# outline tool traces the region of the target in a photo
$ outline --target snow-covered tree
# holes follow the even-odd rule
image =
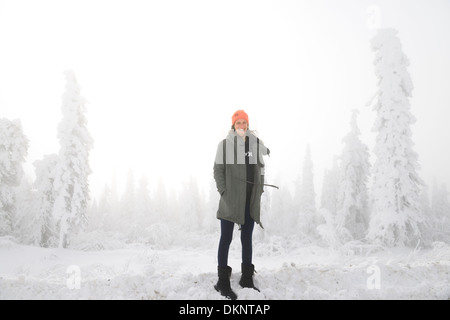
[[[334,247],[341,243],[337,240],[336,223],[336,219],[337,201],[339,189],[339,180],[340,176],[339,173],[338,158],[334,156],[333,163],[333,167],[329,170],[325,170],[323,181],[321,196],[321,204],[317,214],[320,218],[322,223],[317,228],[318,233],[328,246]]]
[[[278,185],[283,192],[270,187],[264,187],[264,192],[261,197],[261,221],[265,229],[269,234],[273,229],[275,233],[281,232],[294,233],[298,232],[297,224],[298,218],[298,210],[295,210],[293,201],[292,194],[289,190],[289,185],[292,181],[283,182],[279,171],[273,174],[273,170],[266,170],[265,177],[265,183]]]
[[[269,217],[275,214],[271,209],[272,205],[272,200],[274,192],[274,188],[265,186],[263,189],[264,191],[261,196],[261,219],[263,224]],[[265,163],[265,168],[264,177],[265,183],[277,183],[272,177],[272,172],[271,168],[267,169],[269,164]]]
[[[439,184],[436,182],[434,182],[432,192],[432,203],[431,208],[435,216],[439,219],[450,215],[450,210],[449,193],[445,184]]]
[[[435,181],[433,185],[432,191],[431,204],[431,208],[433,219],[433,230],[435,234],[434,240],[446,241],[450,240],[450,209],[449,192],[448,192],[445,184],[439,184]]]
[[[118,194],[114,188],[106,184],[104,187],[99,199],[97,213],[100,226],[106,231],[110,231],[117,230],[121,224],[118,218],[117,212],[121,210],[117,207],[119,207],[119,203]]]
[[[313,236],[316,234],[315,230],[318,225],[318,218],[316,210],[316,204],[315,199],[316,195],[314,186],[313,169],[313,164],[311,158],[311,154],[310,147],[308,144],[306,151],[303,166],[301,185],[300,193],[299,206],[299,223],[300,231],[304,234]]]
[[[151,198],[153,204],[152,209],[154,217],[155,215],[155,220],[159,222],[167,222],[170,218],[168,214],[170,202],[169,201],[169,196],[163,179],[159,176],[156,188]]]
[[[20,184],[23,174],[23,166],[28,150],[28,140],[24,134],[19,120],[11,121],[7,119],[0,119],[0,236],[11,234],[12,230],[12,221],[15,208],[14,192],[13,188]]]
[[[58,129],[58,136],[60,144],[59,159],[56,169],[56,174],[54,184],[56,195],[54,209],[54,215],[57,219],[59,227],[59,247],[66,247],[69,241],[68,236],[77,232],[86,222],[86,213],[88,202],[90,198],[89,193],[88,177],[91,173],[89,162],[89,153],[93,145],[93,141],[87,129],[87,120],[85,116],[86,109],[85,106],[86,101],[80,94],[80,88],[72,71],[66,71],[65,74],[67,81],[65,91],[63,95],[62,112],[63,117]]]
[[[368,200],[368,180],[370,173],[370,167],[368,147],[361,141],[359,137],[361,133],[357,125],[357,117],[358,111],[354,110],[352,114],[351,125],[351,131],[343,138],[344,146],[341,157],[340,170],[340,187],[337,199],[337,212],[336,217],[337,227],[337,231],[342,240],[360,239],[365,236],[369,223]]]
[[[420,190],[420,209],[424,217],[426,217],[426,220],[424,224],[426,227],[422,229],[421,235],[424,242],[427,245],[431,244],[432,240],[433,242],[436,237],[435,229],[436,221],[432,211],[430,202],[428,186],[425,183]]]
[[[151,203],[149,194],[147,177],[143,176],[139,181],[137,191],[132,193],[130,191],[126,192],[124,196],[128,194],[129,203],[130,203],[128,214],[123,219],[124,224],[128,224],[131,228],[128,232],[128,239],[134,242],[138,242],[147,241],[149,235],[148,228],[152,223],[151,218],[150,203]],[[130,180],[128,184],[134,184]],[[131,186],[126,189],[131,190]],[[134,197],[130,195],[134,193]]]
[[[39,245],[40,237],[40,231],[36,226],[36,215],[35,213],[36,209],[35,202],[36,204],[35,193],[32,184],[31,178],[25,175],[23,177],[19,186],[14,188],[15,204],[15,213],[12,220],[13,235],[21,244],[35,245]]]
[[[114,173],[111,185],[106,184],[100,196],[95,214],[96,216],[96,222],[104,231],[111,232],[125,238],[130,242],[145,242],[150,224],[154,223],[152,208],[153,207],[148,188],[149,185],[148,180],[144,175],[139,181],[137,186],[134,171],[130,168],[127,174],[125,189],[119,201],[116,176]]]
[[[120,205],[119,196],[116,173],[114,171],[112,178],[111,186],[105,184],[103,191],[100,196],[98,203],[98,213],[102,228],[106,231],[118,230],[121,224],[121,221],[119,221]]]
[[[283,183],[279,177],[275,180],[281,182],[280,189],[284,192],[273,192],[271,197],[270,202],[271,213],[265,218],[263,223],[265,228],[269,230],[275,230],[276,233],[284,232],[289,233],[298,232],[297,228],[298,224],[299,215],[299,211],[294,209],[293,198],[288,186],[283,184]]]
[[[103,213],[100,209],[99,203],[97,199],[95,197],[92,201],[91,207],[90,205],[87,210],[88,220],[89,222],[85,230],[85,232],[91,232],[95,231],[104,230],[103,221]]]
[[[338,163],[338,159],[335,157],[333,161],[333,167],[329,170],[325,170],[323,181],[322,191],[321,196],[321,208],[324,208],[334,215],[336,214],[337,201],[338,197],[340,173]]]
[[[204,205],[197,181],[192,177],[187,182],[183,183],[183,187],[179,199],[179,211],[178,213],[182,215],[179,216],[179,220],[186,230],[196,230],[201,228],[204,224],[206,213],[205,215],[205,210]]]
[[[206,202],[206,215],[204,218],[205,229],[211,232],[216,229],[219,225],[216,215],[218,209],[218,205],[220,200],[220,195],[217,190],[216,184],[214,180],[215,179],[211,179],[209,185],[208,198]]]
[[[144,174],[139,181],[137,190],[136,195],[136,212],[138,219],[146,225],[151,224],[151,204],[149,188],[149,183],[147,178]]]
[[[302,193],[301,173],[298,173],[292,182],[292,194],[290,195],[291,199],[291,208],[293,213],[294,211],[297,215],[299,211],[300,213],[301,191]],[[298,217],[296,216],[292,218],[290,219],[292,219],[291,223],[296,224]]]
[[[36,161],[34,163],[36,175],[36,179],[34,183],[34,187],[36,191],[35,210],[35,217],[34,221],[36,237],[40,246],[45,247],[56,246],[58,237],[55,220],[53,213],[55,198],[54,182],[56,173],[55,169],[58,163],[58,157],[55,153],[50,155],[46,155],[42,160]]]
[[[127,221],[128,223],[125,224],[125,226],[129,226],[135,221],[136,215],[136,189],[134,173],[132,169],[129,169],[127,176],[126,185],[124,193],[121,199],[121,205],[120,216],[123,222]]]
[[[375,53],[375,72],[378,79],[378,86],[377,101],[374,106],[377,116],[373,130],[377,132],[376,143],[374,150],[376,158],[373,168],[373,186],[372,191],[373,203],[368,238],[373,241],[383,245],[391,246],[406,245],[416,245],[421,236],[421,229],[424,218],[420,210],[420,188],[423,183],[417,172],[419,167],[418,156],[413,150],[412,134],[410,126],[416,121],[411,112],[409,99],[412,95],[413,85],[407,69],[409,62],[402,50],[401,43],[397,36],[397,31],[392,29],[380,29],[371,42],[372,48]]]

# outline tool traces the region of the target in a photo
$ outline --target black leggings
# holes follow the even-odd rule
[[[242,260],[242,264],[251,265],[252,263],[252,235],[254,227],[254,221],[250,215],[250,205],[249,196],[247,196],[246,206],[245,211],[245,223],[241,227]],[[234,223],[226,220],[221,219],[221,234],[218,251],[218,266],[224,268],[228,266],[228,258],[229,248],[232,241],[232,237],[233,233]]]

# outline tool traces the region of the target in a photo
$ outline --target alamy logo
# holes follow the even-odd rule
[[[76,289],[80,289],[81,285],[81,270],[79,266],[77,265],[71,265],[66,269],[66,273],[69,275],[66,282],[68,289],[72,290]]]
[[[253,156],[252,152],[248,151],[250,152],[246,152],[245,155],[248,157],[253,157]]]
[[[378,291],[381,287],[381,273],[380,268],[376,265],[372,265],[367,268],[366,273],[371,274],[367,279],[366,283],[368,290],[378,289]]]
[[[381,11],[379,6],[375,5],[372,5],[367,8],[367,12],[369,15],[368,19],[366,23],[367,27],[371,30],[376,30],[380,28],[381,26]]]

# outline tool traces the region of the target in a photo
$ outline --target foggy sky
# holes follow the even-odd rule
[[[196,177],[203,188],[208,190],[216,148],[229,129],[233,112],[238,109],[246,110],[250,118],[250,129],[256,129],[272,152],[267,162],[270,182],[292,187],[292,180],[300,173],[306,145],[310,144],[314,167],[316,192],[320,194],[324,170],[332,166],[333,157],[342,151],[342,139],[350,129],[351,109],[360,109],[359,126],[363,134],[361,138],[373,152],[375,134],[371,130],[376,115],[367,105],[377,90],[373,62],[374,57],[369,42],[375,31],[372,27],[391,27],[398,30],[403,49],[411,64],[409,70],[414,86],[411,109],[418,121],[412,127],[413,139],[422,169],[420,173],[429,185],[434,177],[450,186],[449,116],[450,89],[450,2],[445,0],[425,1],[228,1],[42,1],[0,0],[0,103],[1,117],[21,120],[24,132],[31,141],[26,170],[33,175],[32,162],[46,154],[58,152],[57,127],[61,119],[61,97],[64,91],[63,70],[71,69],[75,72],[83,95],[88,101],[88,127],[95,141],[91,156],[91,184],[94,195],[111,181],[114,171],[119,183],[125,181],[127,171],[133,168],[137,181],[143,173],[152,182],[162,175],[167,185],[175,188],[191,176]]]

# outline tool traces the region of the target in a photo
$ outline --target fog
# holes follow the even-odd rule
[[[306,148],[310,144],[316,192],[320,194],[324,171],[332,166],[333,158],[342,152],[342,139],[349,130],[352,108],[361,111],[358,120],[363,140],[372,152],[375,135],[372,131],[375,114],[368,104],[377,91],[370,40],[378,26],[398,29],[403,50],[411,62],[409,70],[414,86],[410,109],[418,120],[412,127],[414,146],[422,168],[420,174],[428,185],[436,181],[450,185],[450,153],[447,148],[450,129],[446,122],[449,118],[450,88],[450,3],[446,1],[313,1],[229,1],[222,3],[206,1],[20,1],[0,1],[0,108],[2,117],[21,120],[24,132],[31,142],[25,171],[32,178],[34,174],[33,162],[46,154],[58,152],[57,126],[61,118],[61,96],[64,90],[63,70],[73,70],[81,87],[81,93],[88,101],[87,108],[88,128],[94,140],[94,147],[90,155],[92,198],[98,198],[105,185],[117,181],[119,189],[124,190],[127,174],[131,169],[137,181],[144,174],[153,188],[161,177],[167,187],[180,192],[182,184],[194,177],[203,191],[209,191],[216,146],[225,136],[231,125],[231,116],[236,109],[243,109],[249,114],[250,128],[257,131],[272,152],[267,162],[267,181],[289,190],[300,173]]]
[[[254,230],[255,289],[240,287],[241,245],[236,227],[229,254],[230,285],[240,299],[260,300],[295,299],[449,299],[450,219],[450,153],[448,148],[450,133],[450,4],[449,0],[343,1],[256,0],[200,1],[94,0],[0,0],[0,289],[0,299],[224,299],[213,287],[217,277],[218,248],[221,231],[216,215],[220,197],[212,176],[217,147],[230,130],[232,113],[241,108],[248,112],[250,129],[256,131],[270,151],[270,157],[265,156],[265,182],[280,188],[267,187],[251,214],[261,214],[261,225]],[[252,189],[251,206],[257,202],[259,189]],[[222,184],[222,202],[228,207],[226,189]],[[215,166],[219,181],[223,167]]]

